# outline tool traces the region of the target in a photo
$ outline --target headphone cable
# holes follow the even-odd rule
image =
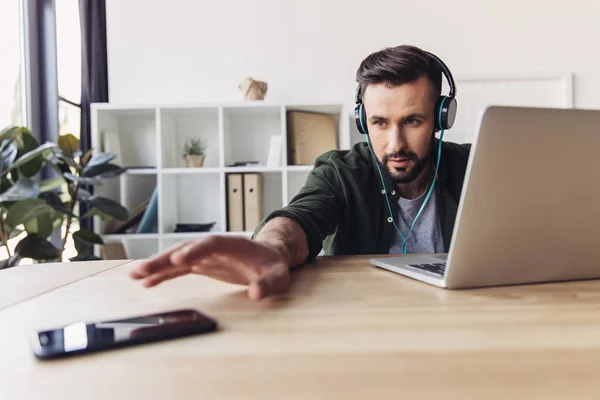
[[[382,184],[386,201],[390,215],[391,221],[402,239],[402,254],[407,254],[407,241],[412,233],[415,224],[428,201],[434,189],[437,179],[439,164],[440,164],[442,143],[444,129],[440,129],[440,137],[438,145],[438,152],[435,172],[432,184],[427,195],[416,216],[412,223],[406,239],[396,224],[386,190],[385,189],[385,184],[379,164],[371,147],[369,136],[367,133],[367,145],[372,155],[375,159],[377,168]]]

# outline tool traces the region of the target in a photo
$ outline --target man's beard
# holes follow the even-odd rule
[[[380,166],[381,170],[385,177],[395,184],[405,184],[414,181],[423,171],[427,166],[432,157],[431,147],[425,157],[420,159],[415,152],[409,151],[407,152],[403,151],[385,154],[383,156],[382,160],[377,159],[377,161]],[[387,164],[390,158],[401,158],[413,161],[414,165],[408,172],[406,168],[397,168],[391,167],[394,172],[389,170]]]

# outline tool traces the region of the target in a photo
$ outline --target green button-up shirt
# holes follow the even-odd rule
[[[389,210],[384,196],[389,196],[389,201],[392,208],[394,221],[398,224],[399,195],[392,181],[386,181],[384,186],[378,173],[376,164],[365,142],[354,145],[351,150],[338,150],[330,151],[318,157],[303,187],[287,206],[268,214],[255,230],[255,235],[267,221],[275,217],[286,217],[294,220],[302,227],[307,237],[309,249],[308,262],[318,255],[323,248],[326,255],[356,254],[387,254],[396,239],[397,232],[390,220]],[[462,145],[444,142],[436,186],[438,203],[438,209],[445,251],[449,248],[470,150],[470,144]],[[438,142],[436,138],[434,149],[438,148]]]

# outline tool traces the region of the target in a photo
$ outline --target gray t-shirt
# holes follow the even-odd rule
[[[441,253],[445,252],[437,210],[437,196],[435,188],[414,226],[411,234],[407,241],[407,254],[426,253]],[[424,194],[416,199],[410,200],[400,197],[399,200],[399,213],[398,220],[396,224],[406,239],[412,224],[422,204],[427,196],[428,189]],[[390,254],[401,254],[403,243],[399,234],[397,234],[396,240],[390,249]]]

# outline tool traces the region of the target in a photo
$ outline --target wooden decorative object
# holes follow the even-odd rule
[[[245,100],[263,100],[266,94],[268,88],[268,84],[266,82],[254,80],[253,78],[249,77],[242,82],[238,86],[240,90],[243,94]]]

